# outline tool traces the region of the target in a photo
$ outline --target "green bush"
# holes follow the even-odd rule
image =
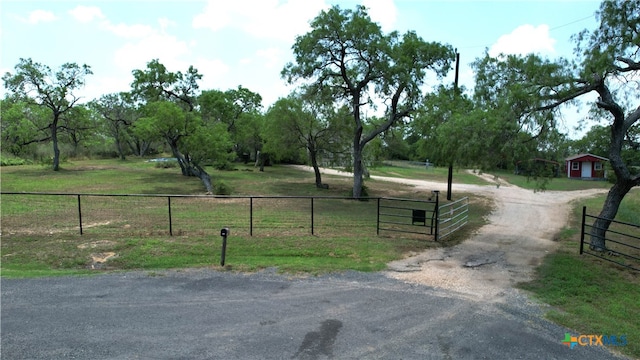
[[[215,195],[231,195],[232,193],[232,189],[230,185],[223,181],[218,181],[214,186],[214,191]]]
[[[9,166],[24,165],[31,164],[31,161],[19,158],[11,157],[0,156],[0,166]]]

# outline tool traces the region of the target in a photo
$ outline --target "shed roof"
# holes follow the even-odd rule
[[[586,154],[580,154],[568,157],[568,158],[565,159],[568,161],[575,160],[586,157],[591,157],[599,159],[605,161],[610,161],[608,160],[610,159],[603,157],[588,153],[584,153]]]

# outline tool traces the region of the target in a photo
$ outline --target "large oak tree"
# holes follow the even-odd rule
[[[384,34],[379,25],[371,20],[365,8],[359,5],[355,10],[344,10],[336,6],[322,12],[311,22],[312,30],[296,39],[293,49],[296,62],[287,64],[281,74],[291,83],[301,80],[309,82],[312,87],[332,90],[336,101],[348,104],[352,112],[352,156],[354,177],[353,198],[361,197],[364,171],[363,150],[369,142],[401,120],[411,116],[421,98],[426,71],[432,71],[439,76],[444,75],[449,69],[454,56],[452,47],[435,42],[426,42],[413,32]],[[365,106],[373,107],[382,103],[386,108],[383,121],[371,125],[362,111]]]
[[[6,73],[3,77],[5,87],[15,96],[29,103],[48,109],[50,113],[49,121],[39,130],[45,130],[49,133],[47,137],[37,139],[37,141],[51,141],[53,145],[53,155],[52,164],[54,172],[59,170],[60,154],[58,134],[61,126],[61,117],[75,106],[81,98],[74,93],[84,85],[86,76],[91,75],[92,71],[88,65],[78,65],[74,63],[64,63],[57,71],[53,71],[49,66],[35,62],[31,59],[21,58],[15,68],[15,73]]]
[[[137,135],[146,135],[150,138],[157,138],[164,139],[171,149],[173,156],[178,160],[183,176],[194,176],[200,178],[208,193],[213,193],[213,185],[210,176],[203,166],[207,163],[225,162],[230,160],[231,144],[226,128],[222,123],[213,123],[205,122],[197,110],[198,82],[202,77],[192,65],[185,73],[168,71],[166,67],[157,60],[151,60],[145,70],[133,70],[134,80],[132,84],[133,89],[132,93],[144,104],[143,109],[144,117],[138,120],[135,126]]]

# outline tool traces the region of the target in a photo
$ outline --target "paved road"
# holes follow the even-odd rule
[[[476,301],[449,291],[393,280],[380,273],[350,273],[307,278],[294,278],[267,271],[249,275],[200,269],[183,271],[118,273],[86,277],[2,280],[1,337],[2,359],[377,359],[598,359],[617,358],[602,347],[578,347],[571,349],[560,344],[567,330],[541,319],[541,308],[516,290],[508,290],[499,302]]]

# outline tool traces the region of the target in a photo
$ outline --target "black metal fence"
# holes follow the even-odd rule
[[[590,248],[589,241],[584,241],[595,227],[594,223],[598,219],[604,219],[597,216],[587,214],[586,207],[583,206],[580,245],[580,254],[585,254],[593,256],[603,260],[615,263],[633,270],[640,271],[640,237],[633,234],[638,234],[640,229],[640,225],[611,220],[611,224],[607,230],[605,235],[606,251],[595,251]]]
[[[315,235],[363,234],[376,232],[413,234],[422,239],[438,239],[438,208],[438,192],[434,191],[429,199],[366,198],[302,196],[229,196],[130,194],[85,194],[2,192],[2,205],[1,220],[3,237],[67,233],[81,234],[94,232],[109,236],[213,235],[217,236],[221,227],[233,228],[233,234],[250,236]]]
[[[101,234],[196,235],[216,234],[221,227],[233,228],[234,234],[251,236],[290,235],[328,233],[336,233],[350,229],[370,229],[372,234],[376,227],[377,199],[356,200],[347,197],[263,196],[156,195],[146,194],[79,194],[2,192],[2,236],[21,234],[87,233],[98,227]]]

